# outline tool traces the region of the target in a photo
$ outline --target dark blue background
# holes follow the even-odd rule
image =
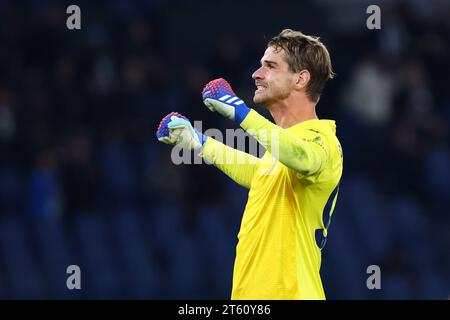
[[[450,292],[450,211],[450,162],[448,126],[450,119],[450,46],[449,1],[381,2],[381,30],[366,29],[368,1],[247,1],[211,2],[207,1],[63,1],[0,1],[0,298],[146,298],[229,299],[238,228],[246,199],[246,190],[234,184],[210,165],[173,165],[170,159],[170,148],[156,141],[155,131],[160,119],[171,111],[179,111],[192,120],[203,120],[203,128],[237,128],[234,124],[208,111],[202,104],[200,92],[209,79],[225,77],[244,100],[250,103],[255,84],[250,76],[258,66],[268,39],[287,27],[320,36],[329,49],[337,77],[328,84],[318,106],[319,118],[335,118],[344,153],[344,174],[323,257],[322,276],[328,299],[448,299]],[[82,271],[82,291],[66,290],[67,265],[78,264]],[[81,7],[82,29],[71,31],[66,28],[66,6],[76,3]],[[367,266],[380,265],[382,290],[367,290]]]

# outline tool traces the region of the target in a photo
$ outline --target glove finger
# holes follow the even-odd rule
[[[183,143],[183,133],[185,132],[186,128],[187,127],[181,126],[176,126],[178,127],[174,127],[170,128],[170,138],[172,142],[178,144]]]
[[[208,98],[203,101],[206,107],[207,106],[211,111],[215,112],[216,110],[213,103],[210,98]]]
[[[170,138],[171,137],[165,136],[161,137],[159,137],[158,140],[166,144],[173,144],[173,143]]]
[[[167,124],[168,128],[183,127],[187,127],[191,123],[186,119],[174,116],[172,116],[170,120],[172,120]]]
[[[219,78],[211,81],[205,85],[204,90],[203,88],[202,95],[203,99],[210,98],[216,99],[226,94],[232,95],[236,95],[235,94],[229,83],[224,79],[223,78]]]
[[[169,125],[168,127],[170,132],[172,133],[173,132],[179,129],[184,129],[187,127],[184,125],[175,125],[171,126]]]

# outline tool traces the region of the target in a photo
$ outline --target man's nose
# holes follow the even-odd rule
[[[254,80],[261,79],[263,78],[262,74],[262,70],[261,69],[263,68],[260,68],[256,70],[252,75],[252,77]]]

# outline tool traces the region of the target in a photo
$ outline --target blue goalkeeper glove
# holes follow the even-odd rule
[[[250,110],[242,100],[236,96],[228,82],[221,78],[209,82],[203,89],[202,94],[204,104],[212,111],[216,111],[223,116],[237,122],[239,124],[241,123],[250,111]]]
[[[172,112],[163,118],[160,123],[156,133],[158,140],[167,144],[175,145],[179,145],[184,148],[190,149],[197,150],[201,149],[206,141],[207,137],[192,127],[192,126],[188,119],[182,115],[176,112]]]

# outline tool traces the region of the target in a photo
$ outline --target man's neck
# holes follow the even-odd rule
[[[276,124],[283,128],[288,128],[304,121],[314,119],[318,119],[315,109],[315,104],[306,97],[298,98],[293,101],[288,101],[293,99],[287,99],[270,106],[268,109],[272,116]]]

